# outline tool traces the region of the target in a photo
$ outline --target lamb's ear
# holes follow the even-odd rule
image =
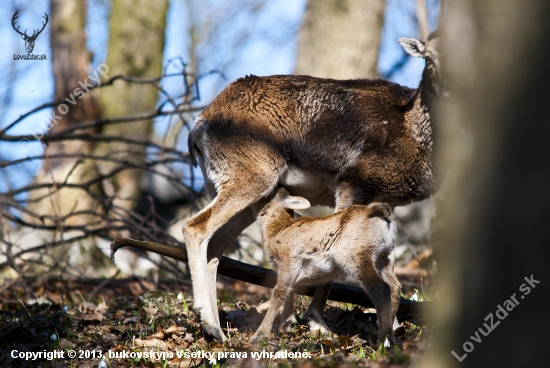
[[[407,38],[403,37],[398,40],[398,41],[406,52],[410,55],[414,57],[420,58],[424,58],[424,43],[414,38]]]
[[[280,205],[284,208],[293,210],[306,209],[310,207],[310,202],[306,199],[302,197],[292,196],[288,196],[286,197],[280,201]]]

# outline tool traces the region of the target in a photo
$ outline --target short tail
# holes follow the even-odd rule
[[[393,211],[391,207],[387,204],[385,203],[381,203],[375,202],[377,203],[371,203],[367,208],[371,211],[370,212],[368,216],[370,218],[379,217],[389,223],[393,220]]]
[[[198,163],[196,156],[197,147],[195,145],[193,141],[193,138],[191,134],[189,134],[188,139],[188,149],[190,157],[191,162],[194,167],[197,167]]]
[[[190,156],[191,162],[194,167],[197,167],[198,163],[197,156],[197,152],[200,153],[200,150],[197,145],[200,140],[199,134],[202,129],[202,125],[204,124],[204,120],[199,116],[195,121],[193,126],[190,131],[188,137],[188,151]]]

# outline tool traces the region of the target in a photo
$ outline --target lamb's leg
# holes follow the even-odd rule
[[[309,323],[310,329],[315,330],[321,330],[322,333],[328,331],[328,328],[325,324],[323,318],[324,314],[324,310],[332,284],[332,282],[327,283],[318,285],[316,291],[310,304],[307,310],[304,314],[304,319]]]
[[[400,285],[392,270],[393,266],[387,254],[378,254],[376,258],[373,258],[370,250],[366,247],[361,249],[361,252],[351,259],[345,258],[346,264],[339,265],[357,279],[370,296],[377,313],[378,325],[378,343],[384,342],[386,335],[391,343],[394,343],[393,328],[393,324],[399,304],[399,297]]]
[[[370,203],[371,197],[364,190],[360,184],[352,184],[352,182],[345,179],[345,173],[338,178],[339,182],[340,182],[337,191],[337,200],[335,212],[341,211],[355,204],[361,204],[365,205]],[[311,328],[314,329],[327,329],[327,328],[323,320],[324,310],[330,291],[333,282],[322,284],[318,286],[311,303],[304,315],[304,319],[308,320]]]
[[[392,330],[396,328],[396,324],[398,325],[396,314],[400,303],[401,285],[393,270],[393,263],[391,262],[380,271],[382,277],[386,283],[390,285],[391,295],[391,317],[393,321]]]
[[[268,310],[264,319],[255,334],[248,340],[253,343],[256,343],[260,341],[262,337],[269,337],[272,329],[273,323],[278,311],[283,303],[288,304],[286,302],[288,297],[293,293],[293,288],[289,279],[288,275],[283,279],[279,277],[277,285],[273,288],[272,296]]]
[[[400,300],[401,285],[393,271],[393,261],[390,256],[389,252],[381,252],[376,260],[373,260],[376,268],[377,273],[383,281],[385,285],[384,289],[389,288],[390,306],[380,311],[379,312],[377,307],[377,312],[380,322],[380,317],[382,316],[383,323],[379,323],[379,339],[382,334],[387,335],[390,342],[393,343],[395,342],[393,335],[394,326],[396,322],[396,315]],[[387,330],[391,330],[391,334],[387,334]],[[387,294],[385,294],[383,299],[387,298]],[[384,328],[386,332],[382,331]]]
[[[396,314],[397,308],[393,309],[393,301],[396,289],[395,284],[391,284],[385,281],[383,277],[370,265],[368,271],[359,276],[359,281],[362,287],[367,291],[371,298],[377,312],[378,324],[378,343],[384,342],[387,335],[389,342],[394,342],[393,329],[393,322]],[[399,302],[399,294],[397,294],[397,307]]]
[[[365,194],[360,185],[351,184],[351,182],[345,179],[345,175],[342,175],[338,178],[339,182],[336,195],[337,200],[335,212],[341,211],[355,204],[367,204],[370,200]],[[324,310],[330,291],[333,282],[330,283],[322,284],[318,286],[311,303],[304,315],[305,320],[309,320],[310,328],[321,329],[326,328],[323,321]],[[315,322],[319,323],[317,326]]]
[[[283,330],[286,331],[287,326],[297,322],[296,318],[294,314],[294,293],[295,292],[291,291],[287,298],[285,303],[283,309],[280,322],[279,330]]]

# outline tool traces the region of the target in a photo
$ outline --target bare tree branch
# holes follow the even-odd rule
[[[0,269],[11,267],[22,277],[32,276],[36,271],[85,275],[86,268],[75,267],[75,261],[51,252],[57,248],[68,245],[81,246],[85,241],[87,251],[92,251],[90,246],[100,240],[110,240],[117,236],[129,235],[148,240],[173,243],[178,241],[166,232],[177,217],[163,217],[163,211],[170,203],[159,204],[152,194],[147,194],[142,198],[135,198],[146,205],[143,209],[129,210],[119,206],[120,201],[134,199],[116,195],[108,189],[113,176],[128,170],[139,170],[153,178],[169,185],[176,202],[193,204],[203,193],[203,188],[194,186],[196,182],[188,153],[176,148],[177,141],[166,141],[166,135],[147,139],[141,139],[95,133],[88,128],[165,117],[179,121],[180,130],[188,130],[194,113],[203,109],[195,105],[199,97],[198,82],[206,76],[196,77],[185,72],[186,65],[182,63],[183,67],[178,73],[164,74],[155,78],[136,78],[119,75],[89,89],[101,88],[114,83],[132,83],[153,85],[161,94],[161,103],[152,111],[110,119],[100,119],[74,124],[62,130],[45,132],[42,137],[31,135],[9,135],[8,131],[36,113],[48,108],[56,107],[65,101],[50,102],[39,106],[22,115],[0,131],[0,140],[12,144],[22,140],[39,141],[46,145],[52,142],[119,142],[128,144],[122,150],[111,150],[108,154],[63,152],[36,154],[11,160],[0,161],[0,176],[7,178],[8,185],[0,186]],[[65,171],[44,181],[34,182],[8,180],[19,174],[25,167],[43,165],[48,168],[62,160],[69,163]],[[28,205],[46,200],[55,204],[60,195],[66,195],[68,190],[76,193],[74,207],[41,214]],[[84,166],[87,162],[107,162],[113,165],[107,173],[89,175],[85,180],[76,182],[72,180],[73,175]],[[171,97],[161,84],[168,78],[181,78],[184,82],[183,94]],[[85,210],[77,209],[77,203],[84,195],[93,198],[98,207]],[[144,160],[131,162],[116,155],[120,153],[135,155],[145,150]],[[163,269],[177,274],[181,273],[174,262],[162,260]],[[31,234],[33,241],[20,241]]]
[[[277,273],[274,271],[254,266],[226,257],[221,257],[218,269],[218,274],[265,287],[272,288],[276,285],[277,279]],[[186,263],[188,260],[186,250],[182,247],[165,245],[153,242],[143,241],[139,241],[128,238],[115,238],[111,245],[111,258],[114,262],[114,255],[118,249],[129,246],[163,255]],[[369,296],[362,288],[346,285],[334,283],[329,294],[329,299],[340,302],[357,304],[369,308],[375,308]],[[418,319],[424,306],[420,303],[416,302],[407,299],[401,298],[398,314],[407,319]],[[316,290],[316,286],[307,286],[305,287],[297,287],[296,293],[309,296],[313,296]]]

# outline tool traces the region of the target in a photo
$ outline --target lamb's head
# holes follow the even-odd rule
[[[292,220],[294,216],[294,210],[305,209],[310,207],[309,201],[303,197],[293,196],[284,188],[280,187],[274,196],[261,210],[258,215],[258,219],[262,227],[268,223],[278,220],[286,221],[288,220]]]
[[[398,41],[408,54],[414,57],[425,59],[426,65],[422,77],[421,87],[431,89],[435,93],[435,97],[443,98],[446,94],[444,83],[441,77],[441,68],[440,61],[441,57],[440,48],[440,38],[437,30],[429,35],[426,42],[422,42],[414,38],[400,38]]]

